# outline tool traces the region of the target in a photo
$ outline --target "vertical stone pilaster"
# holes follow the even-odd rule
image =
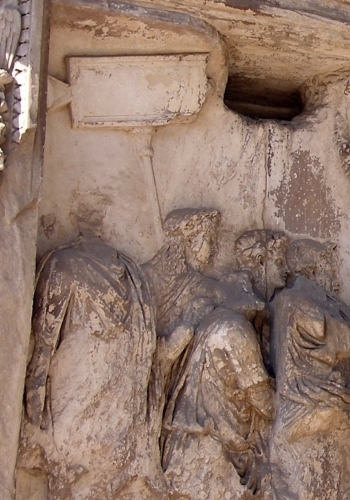
[[[22,412],[23,390],[30,335],[31,313],[35,267],[37,221],[45,125],[45,90],[46,80],[45,69],[47,65],[49,2],[41,0],[20,0],[17,5],[21,15],[22,29],[11,73],[15,81],[12,91],[12,131],[5,169],[0,174],[0,229],[2,245],[0,264],[0,293],[2,298],[0,308],[0,341],[1,347],[0,360],[0,499],[5,500],[13,500],[15,495],[15,467]]]

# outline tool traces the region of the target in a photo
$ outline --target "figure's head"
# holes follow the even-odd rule
[[[217,231],[220,220],[220,211],[213,209],[190,209],[180,209],[172,211],[166,218],[164,225],[165,237],[169,240],[180,242],[184,249],[187,263],[197,269],[208,264],[215,253],[217,249]]]
[[[110,203],[109,197],[108,196],[97,191],[88,191],[84,192],[76,192],[71,214],[76,222],[80,231],[82,232],[91,231],[95,232],[101,230],[103,224],[103,220],[106,214],[107,208]]]
[[[275,290],[285,287],[288,274],[288,269],[286,261],[286,253],[288,245],[288,239],[284,232],[260,229],[245,232],[235,241],[235,252],[238,265],[240,269],[246,269],[251,271],[253,275],[254,286],[261,296],[268,300],[271,298]]]
[[[292,275],[295,279],[299,274],[313,281],[326,290],[337,293],[339,290],[339,284],[336,275],[335,255],[336,245],[330,242],[323,243],[310,239],[300,239],[292,242],[288,248],[287,257],[288,264]]]

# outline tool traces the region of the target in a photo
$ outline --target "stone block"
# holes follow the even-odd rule
[[[207,62],[207,54],[191,54],[185,55],[105,57],[68,57],[69,80],[72,90],[72,119],[74,128],[87,127],[122,127],[163,125],[171,122],[177,117],[187,117],[197,114],[205,100],[207,89],[207,79],[205,71]]]

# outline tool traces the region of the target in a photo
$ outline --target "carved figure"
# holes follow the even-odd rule
[[[253,273],[253,284],[256,291],[265,301],[269,301],[276,290],[285,287],[287,278],[289,272],[286,260],[286,253],[288,245],[288,239],[282,231],[276,231],[270,230],[259,229],[244,232],[235,242],[235,253],[238,265],[240,269],[246,269]]]
[[[254,326],[259,337],[259,341],[264,363],[269,372],[272,373],[270,358],[270,310],[269,303],[275,291],[283,288],[286,284],[289,271],[286,260],[286,254],[288,246],[288,239],[283,232],[270,230],[257,229],[244,232],[235,242],[235,253],[238,266],[241,269],[246,269],[250,271],[253,277],[252,281],[255,292],[266,302],[266,306],[263,311],[259,311],[254,319]]]
[[[95,224],[97,229],[103,214],[97,211],[95,197],[91,204],[95,209],[82,210],[83,216],[79,221],[84,234],[76,242],[48,253],[41,262],[35,296],[33,326],[35,345],[26,383],[26,410],[29,420],[25,429],[20,456],[20,465],[46,472],[49,477],[49,499],[135,499],[142,490],[142,499],[166,498],[166,488],[160,466],[158,442],[162,395],[150,381],[159,380],[161,375],[152,372],[156,367],[153,362],[156,345],[156,336],[153,307],[147,284],[139,268],[131,260],[103,242],[86,227]]]
[[[283,233],[268,231],[249,231],[236,240],[237,258],[243,270],[235,272],[224,281],[207,276],[217,244],[217,231],[220,220],[219,211],[209,209],[173,210],[164,223],[166,243],[153,259],[140,268],[131,260],[103,242],[97,235],[104,213],[106,201],[103,197],[88,198],[80,203],[77,217],[82,234],[75,242],[48,253],[43,259],[39,268],[34,305],[33,328],[35,343],[26,381],[26,416],[18,466],[48,474],[49,482],[48,499],[128,499],[132,498],[157,499],[176,498],[199,500],[268,498],[268,467],[266,461],[266,443],[273,412],[271,382],[263,363],[258,340],[252,321],[276,288],[284,286],[286,274],[284,255],[287,240]],[[158,443],[165,395],[167,400],[161,441],[164,476],[161,469]],[[252,280],[260,297],[253,291]],[[269,268],[271,280],[267,283]]]
[[[247,273],[236,273],[231,277],[235,284],[242,281],[240,288],[235,287],[232,283],[220,281],[204,274],[210,269],[211,262],[217,247],[217,232],[220,221],[220,214],[217,210],[209,209],[181,209],[171,212],[165,220],[164,227],[166,243],[153,259],[141,267],[147,276],[151,290],[156,302],[157,318],[157,332],[160,337],[168,336],[171,331],[182,321],[197,327],[203,318],[217,307],[222,306],[239,311],[246,315],[253,317],[256,311],[258,300],[251,290],[244,290],[242,283],[246,284],[250,279]],[[248,297],[253,300],[249,302]]]
[[[330,292],[335,269],[333,261],[334,245],[323,244],[310,240],[298,240],[290,246],[288,260],[292,273],[297,277],[291,289],[286,288],[273,300],[272,361],[276,376],[277,390],[277,416],[274,423],[270,443],[270,456],[272,471],[273,499],[278,500],[314,500],[318,499],[337,500],[349,498],[350,492],[348,443],[350,438],[349,414],[350,410],[350,314],[348,308]]]
[[[264,304],[253,292],[249,274],[239,273],[231,277],[232,283],[216,283],[225,290],[226,298],[219,304],[212,301],[212,312],[207,311],[195,327],[195,336],[184,357],[165,412],[163,466],[170,489],[175,498],[199,500],[203,499],[214,500],[218,499],[249,498],[259,494],[262,499],[261,480],[265,482],[264,443],[273,414],[272,401],[273,394],[269,378],[263,363],[256,333],[251,323],[256,311],[263,309]],[[285,261],[286,237],[281,233],[258,231],[244,235],[237,245],[243,256],[250,254],[250,247],[259,247],[259,259],[253,257],[254,269],[266,260],[269,237],[273,237],[274,245],[279,248],[278,257]],[[200,287],[192,289],[193,301],[202,296]],[[284,284],[284,276],[279,276],[278,285]],[[214,281],[203,277],[203,283]],[[249,247],[244,246],[244,241],[249,242]],[[192,246],[192,256],[196,252]]]

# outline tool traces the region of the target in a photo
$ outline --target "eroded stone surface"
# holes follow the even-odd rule
[[[310,3],[300,6],[289,0],[277,2],[158,1],[134,3],[69,0],[53,3],[49,71],[55,81],[68,82],[66,58],[149,57],[208,54],[206,100],[199,103],[195,121],[145,130],[72,130],[69,107],[54,107],[49,114],[38,241],[39,258],[48,251],[40,269],[33,323],[36,341],[27,379],[26,408],[18,466],[17,499],[91,498],[215,500],[221,498],[292,500],[347,499],[347,471],[348,397],[348,311],[336,294],[350,302],[349,185],[349,38],[347,2]],[[38,180],[22,161],[3,179],[6,249],[4,253],[6,302],[4,344],[4,384],[11,388],[3,426],[9,438],[7,464],[2,470],[4,498],[10,498],[26,355],[28,350],[36,210],[34,191]],[[28,2],[20,1],[23,26],[15,75],[23,101],[16,100],[14,128],[24,130],[28,109]],[[223,104],[227,74],[230,80],[226,92],[251,116],[294,118],[290,121],[253,120],[228,110]],[[24,307],[15,317],[13,275],[17,275]],[[64,248],[58,246],[75,240],[81,228],[72,214],[85,214],[83,237]],[[94,219],[96,193],[103,201],[103,219]],[[77,210],[76,201],[85,192],[86,208]],[[339,269],[327,262],[336,249]],[[94,87],[92,107],[97,110],[100,97]],[[301,115],[289,114],[298,97]],[[289,271],[285,261],[287,234],[292,242],[287,251]],[[151,84],[158,85],[155,69]],[[266,115],[256,112],[264,106]],[[8,264],[14,254],[17,262]]]
[[[97,194],[85,193],[75,215],[83,235],[75,243],[60,247],[44,256],[39,268],[33,315],[34,348],[27,375],[25,416],[18,463],[22,479],[32,476],[34,499],[153,498],[198,500],[241,499],[315,499],[321,496],[337,499],[346,497],[348,486],[345,473],[347,454],[345,450],[349,409],[347,381],[349,377],[348,351],[350,310],[332,294],[336,269],[333,259],[335,245],[308,239],[295,239],[289,246],[285,233],[268,230],[249,230],[236,239],[235,250],[239,270],[214,278],[210,276],[212,260],[216,250],[220,212],[212,209],[183,209],[172,211],[164,222],[166,244],[151,261],[139,268],[132,261],[101,241],[96,232],[106,211],[109,199]],[[271,364],[276,382],[276,398],[272,380],[264,363]],[[262,355],[272,326],[271,346]],[[40,481],[34,478],[40,472]]]
[[[300,244],[296,240],[297,250],[293,248],[294,259],[290,260],[293,270],[298,276],[293,286],[283,291],[273,302],[273,333],[272,337],[273,357],[277,388],[277,411],[270,442],[270,451],[274,499],[286,498],[311,499],[322,498],[345,499],[350,491],[346,470],[349,457],[346,446],[349,436],[349,349],[350,345],[349,308],[334,297],[330,291],[334,270],[331,249],[310,240],[304,240]]]

